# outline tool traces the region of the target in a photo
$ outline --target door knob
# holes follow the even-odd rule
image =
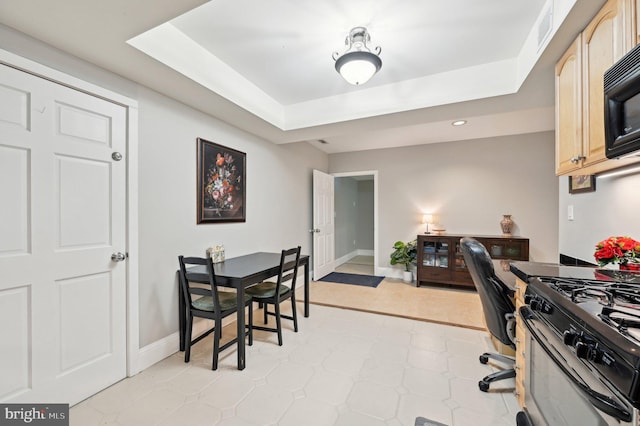
[[[116,262],[120,262],[125,260],[126,259],[126,255],[124,253],[120,252],[115,252],[117,253],[113,253],[111,256],[112,261]]]
[[[319,233],[321,232],[320,229],[316,228],[314,229],[310,229],[309,232],[312,233]]]

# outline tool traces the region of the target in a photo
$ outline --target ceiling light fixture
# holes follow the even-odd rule
[[[373,52],[366,46],[370,39],[370,35],[365,27],[354,27],[344,41],[348,49],[341,55],[337,52],[333,52],[332,56],[335,62],[335,69],[347,82],[353,85],[360,85],[365,83],[382,67],[382,62],[379,56],[381,49],[378,45]]]
[[[452,122],[452,125],[455,126],[461,126],[466,124],[468,122],[465,120],[459,120]]]

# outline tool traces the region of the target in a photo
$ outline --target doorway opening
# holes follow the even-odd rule
[[[377,212],[377,171],[364,171],[360,172],[334,173],[335,246],[335,271],[340,272],[367,275],[378,275],[378,260],[376,248],[378,239]]]

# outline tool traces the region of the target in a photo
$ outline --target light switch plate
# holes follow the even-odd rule
[[[568,207],[567,214],[567,218],[569,221],[573,221],[574,219],[574,207],[573,205],[569,205]]]

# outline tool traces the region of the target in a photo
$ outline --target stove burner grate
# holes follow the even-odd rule
[[[557,291],[576,303],[596,300],[601,304],[605,306],[611,306],[623,304],[640,308],[640,286],[636,284],[620,282],[614,282],[590,280],[559,278],[541,278],[542,281],[550,285],[550,287]]]

